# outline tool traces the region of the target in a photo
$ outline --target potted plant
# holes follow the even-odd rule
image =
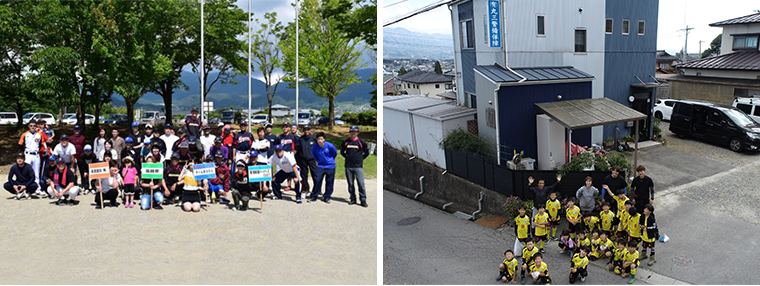
[[[614,141],[613,137],[608,137],[604,143],[604,147],[610,147],[614,145]]]
[[[634,141],[632,137],[629,135],[627,135],[623,137],[622,140],[624,142],[632,142]]]

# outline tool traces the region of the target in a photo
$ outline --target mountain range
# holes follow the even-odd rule
[[[242,74],[235,77],[237,84],[222,84],[218,81],[206,96],[207,101],[213,101],[215,109],[234,107],[238,109],[247,109],[248,95],[247,75]],[[367,81],[377,72],[372,68],[366,68],[357,70],[361,82],[353,84],[335,98],[336,105],[340,103],[357,106],[369,105],[372,91],[376,90],[376,86]],[[187,90],[182,88],[176,89],[173,95],[173,110],[187,110],[199,105],[199,96],[200,84],[198,75],[184,70],[181,75],[182,82],[188,86]],[[302,84],[299,88],[299,105],[304,108],[311,108],[320,109],[328,106],[327,98],[318,96],[310,89]],[[267,107],[268,103],[265,89],[267,85],[259,79],[251,78],[251,87],[252,108],[262,108]],[[277,88],[273,104],[295,105],[295,85],[291,88],[289,83],[280,82]],[[163,100],[159,95],[152,93],[146,93],[137,103],[136,108],[157,109],[164,107]],[[112,98],[112,104],[116,106],[125,106],[124,99],[116,93]],[[211,81],[217,76],[212,72],[209,76],[207,83]]]
[[[430,59],[434,60],[445,59],[454,59],[453,39],[451,34],[437,34],[413,32],[403,28],[383,28],[383,59]]]

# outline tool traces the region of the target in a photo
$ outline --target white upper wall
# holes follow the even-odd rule
[[[723,26],[722,38],[721,47],[721,55],[727,54],[733,52],[733,38],[731,34],[756,33],[760,33],[760,23],[755,24]]]

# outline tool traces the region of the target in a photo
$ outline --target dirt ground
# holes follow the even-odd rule
[[[321,202],[297,204],[292,201],[293,192],[286,193],[285,200],[265,200],[262,212],[257,201],[250,204],[257,209],[244,212],[228,210],[218,203],[199,213],[185,213],[175,206],[166,206],[164,210],[144,211],[119,207],[96,211],[92,205],[93,195],[80,196],[78,206],[54,206],[49,199],[21,200],[5,199],[11,195],[4,191],[0,197],[0,270],[0,283],[5,284],[375,284],[377,280],[377,180],[367,180],[369,207],[349,206],[346,181],[336,181],[336,189],[330,204]],[[7,179],[7,165],[0,171],[0,184]]]

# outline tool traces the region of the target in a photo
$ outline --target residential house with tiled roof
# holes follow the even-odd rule
[[[731,104],[736,97],[746,97],[760,92],[760,52],[758,42],[760,35],[760,13],[754,14],[709,24],[713,27],[723,27],[721,49],[721,55],[677,65],[678,68],[683,70],[683,76],[675,77],[671,79],[672,98],[681,99],[696,99],[727,104]]]
[[[678,58],[670,54],[663,50],[658,50],[656,56],[656,61],[657,67],[664,70],[669,68],[677,63],[678,59]]]
[[[422,94],[428,97],[437,97],[437,94],[453,91],[453,77],[426,71],[414,70],[402,75],[397,76],[399,80],[396,84],[397,94]]]

